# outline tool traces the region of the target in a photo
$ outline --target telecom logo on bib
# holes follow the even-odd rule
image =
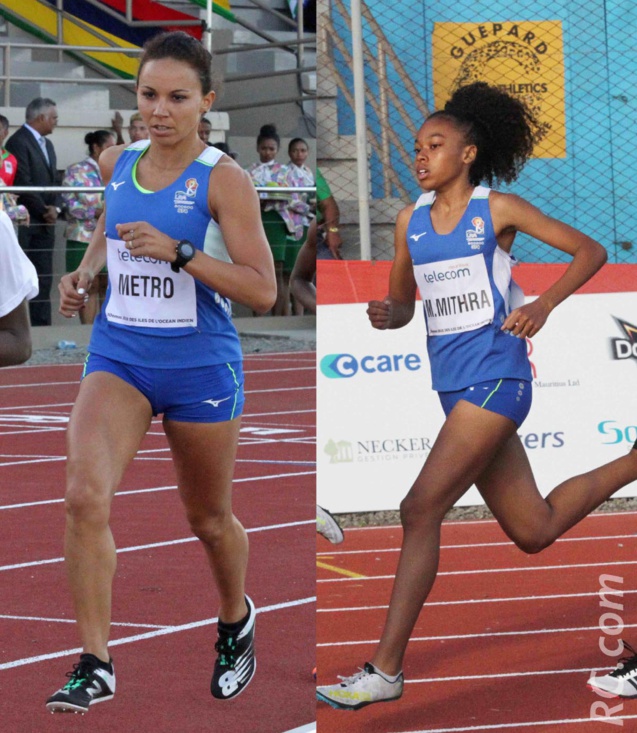
[[[480,250],[485,241],[485,226],[484,221],[481,217],[477,216],[471,220],[471,224],[475,228],[466,230],[466,237],[467,243],[472,250]]]
[[[174,206],[177,213],[187,214],[195,205],[195,198],[199,184],[196,178],[190,178],[185,181],[185,191],[176,191],[174,198]]]

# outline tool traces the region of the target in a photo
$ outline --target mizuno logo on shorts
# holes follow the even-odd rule
[[[218,407],[220,403],[225,401],[231,398],[231,396],[218,400],[214,400],[212,399],[203,401],[203,403],[207,403],[212,405],[214,408]]]

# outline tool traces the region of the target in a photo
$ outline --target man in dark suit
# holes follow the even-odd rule
[[[39,282],[39,297],[29,303],[31,322],[34,326],[51,324],[51,308],[50,295],[52,282],[53,254],[55,235],[55,223],[61,210],[61,196],[53,193],[25,193],[19,195],[19,203],[25,205],[30,215],[30,227],[19,227],[19,241],[25,252],[37,270]],[[26,109],[26,123],[7,140],[6,147],[17,159],[17,170],[14,185],[39,186],[56,186],[56,157],[53,144],[45,137],[53,132],[57,124],[58,116],[55,102],[51,99],[38,97],[30,102]]]

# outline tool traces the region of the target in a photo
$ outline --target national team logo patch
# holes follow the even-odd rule
[[[485,240],[484,236],[485,228],[484,220],[481,217],[477,216],[472,218],[471,223],[474,228],[466,230],[466,240],[471,249],[476,250],[480,250],[483,245]]]
[[[196,178],[192,177],[185,181],[185,191],[176,191],[174,198],[174,206],[177,213],[186,214],[194,208],[195,204],[195,198],[199,184]]]
[[[190,178],[185,181],[186,191],[186,195],[193,198],[196,194],[198,187],[198,182],[196,178]]]
[[[480,217],[475,217],[470,221],[475,230],[476,234],[484,234],[485,229],[484,228],[484,220]]]

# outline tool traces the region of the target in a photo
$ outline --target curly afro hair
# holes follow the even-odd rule
[[[436,112],[429,117],[444,116],[455,120],[466,136],[467,143],[477,145],[477,155],[469,170],[469,181],[474,187],[485,181],[490,187],[495,182],[511,183],[517,178],[524,165],[531,155],[538,138],[538,122],[523,102],[498,88],[483,82],[476,82],[457,89],[441,111]]]

